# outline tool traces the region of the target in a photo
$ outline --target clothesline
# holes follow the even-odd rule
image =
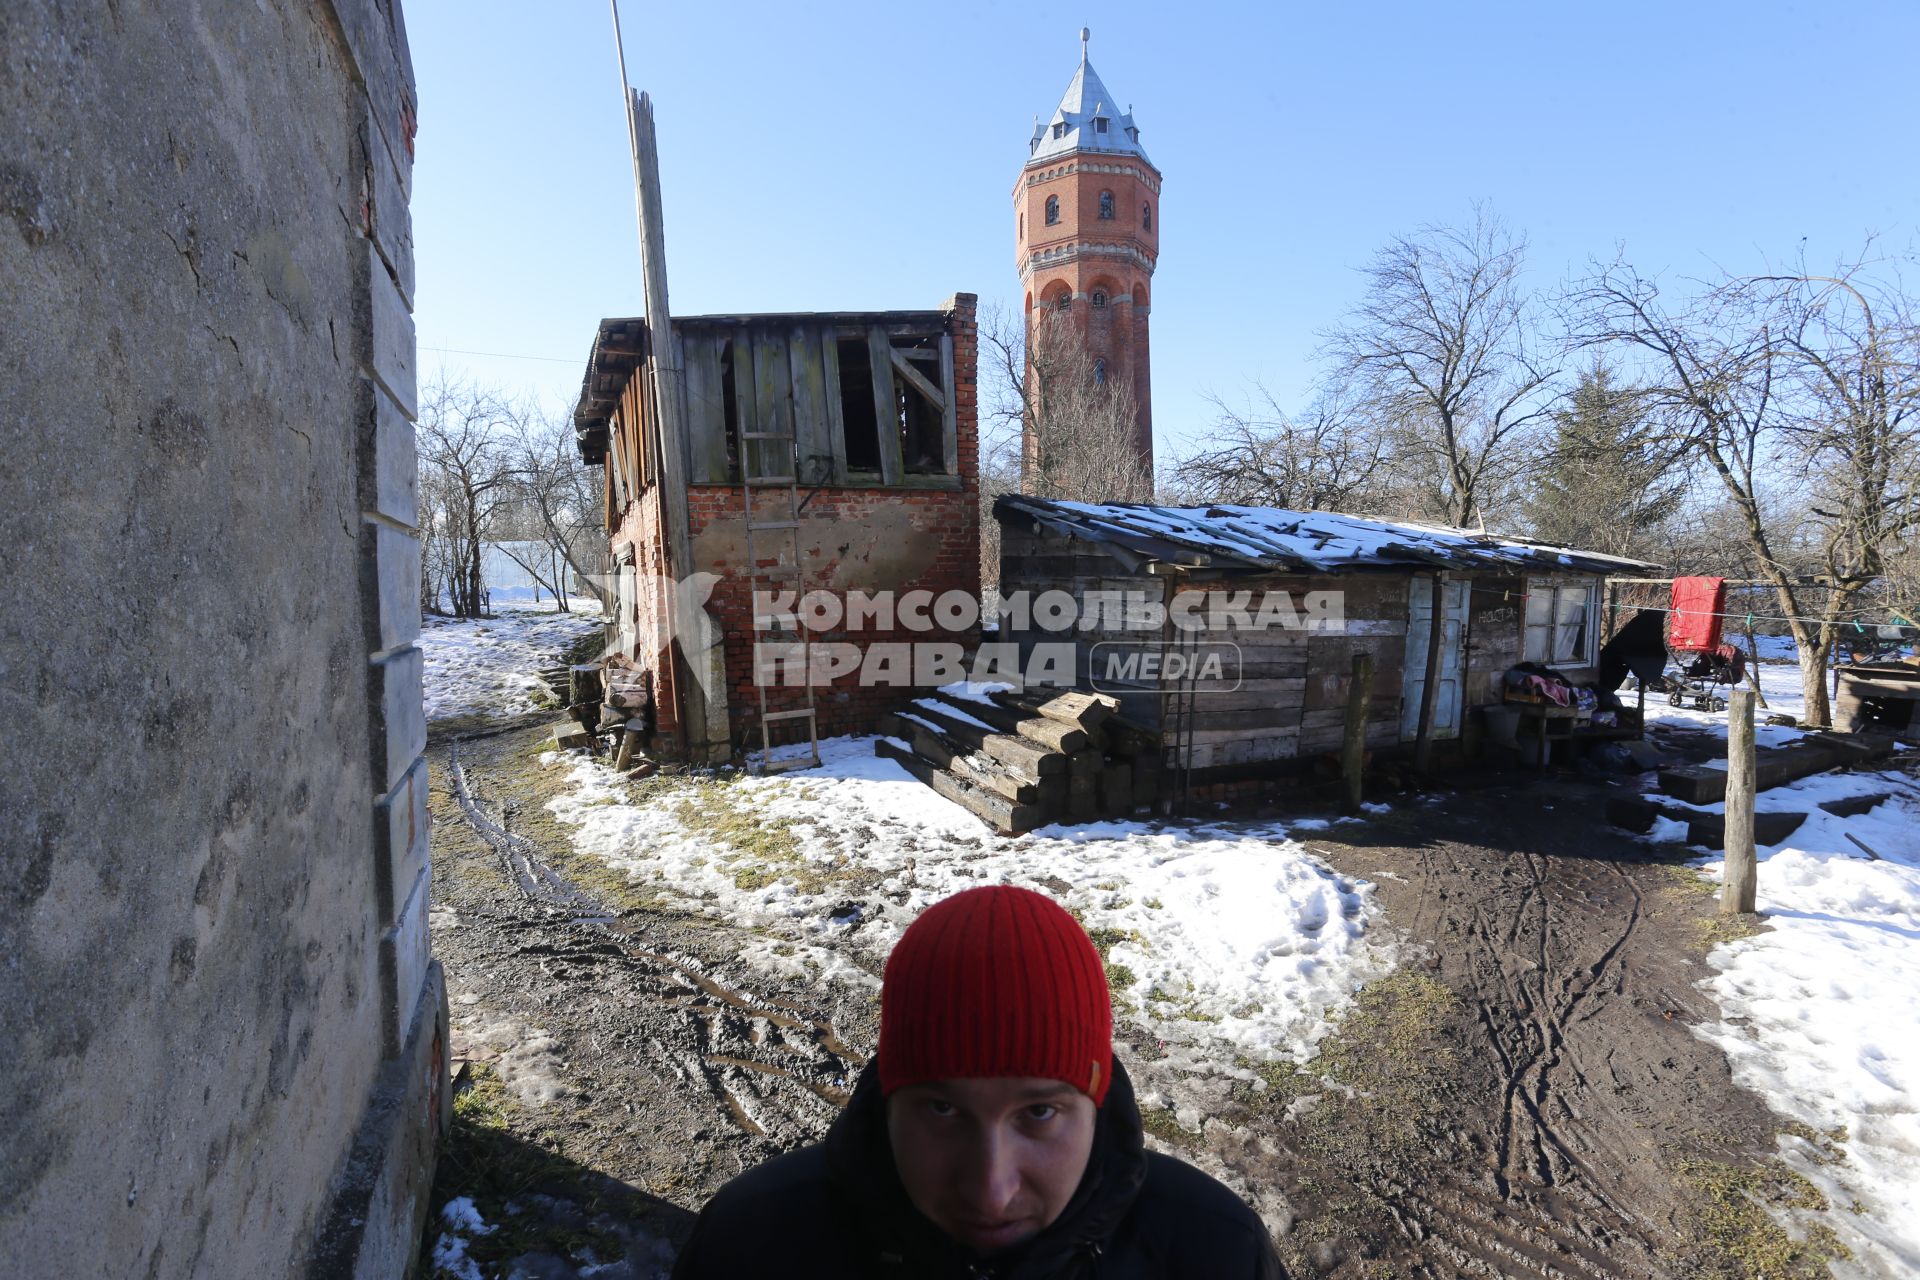
[[[1798,621],[1818,625],[1828,620],[1819,617],[1727,612],[1713,613],[1703,610],[1688,609],[1683,611],[1690,616],[1710,616],[1728,620],[1742,620],[1749,626],[1755,622],[1783,622]],[[1850,625],[1858,632],[1864,633],[1868,626],[1914,626],[1896,615],[1884,621],[1877,621],[1855,618],[1841,618],[1831,620],[1843,627]],[[1531,593],[1506,589],[1476,587],[1469,585],[1469,591],[1488,596],[1500,596],[1507,601],[1532,599]],[[1673,610],[1654,605],[1634,604],[1612,601],[1605,606],[1616,613],[1624,609],[1638,611],[1642,609],[1657,608],[1666,613]]]

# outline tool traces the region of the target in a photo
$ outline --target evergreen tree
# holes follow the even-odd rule
[[[1664,434],[1645,412],[1637,388],[1618,385],[1613,370],[1600,363],[1585,371],[1563,407],[1553,414],[1554,434],[1550,453],[1532,479],[1524,509],[1534,538],[1557,545],[1627,556],[1647,550],[1664,523],[1677,512],[1687,482]]]

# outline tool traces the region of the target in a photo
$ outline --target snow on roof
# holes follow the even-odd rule
[[[1025,516],[1057,532],[1122,548],[1141,558],[1205,567],[1297,571],[1329,571],[1345,569],[1428,568],[1549,571],[1624,574],[1657,568],[1645,562],[1520,539],[1420,523],[1389,521],[1342,514],[1235,505],[1170,507],[1134,503],[1092,504],[1007,494],[995,501],[995,517]]]

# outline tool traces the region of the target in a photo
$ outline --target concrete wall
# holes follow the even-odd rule
[[[0,9],[0,263],[8,304],[0,341],[0,717],[7,762],[0,789],[0,1252],[32,1274],[87,1276],[399,1275],[413,1253],[444,1102],[444,994],[425,939],[428,889],[415,530],[413,272],[408,212],[416,94],[395,0],[260,5],[216,0],[80,5],[11,0]]]

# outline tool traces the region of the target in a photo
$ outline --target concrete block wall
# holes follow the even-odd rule
[[[0,1239],[11,1262],[70,1276],[399,1276],[414,1256],[437,1139],[446,1119],[444,990],[425,941],[429,895],[418,612],[410,186],[416,103],[402,19],[394,0],[328,0],[305,6],[158,5],[86,8],[27,0],[0,8],[0,277],[8,281],[9,322],[0,328],[0,544],[10,549],[0,572],[0,718],[10,766],[0,778]]]

